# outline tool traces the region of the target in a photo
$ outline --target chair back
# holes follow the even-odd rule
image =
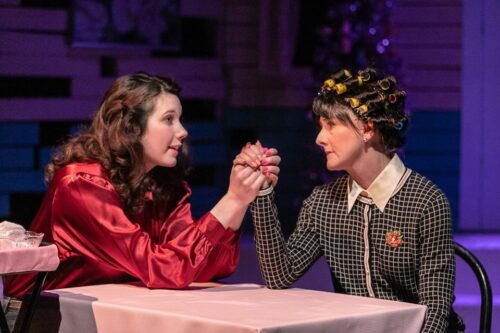
[[[455,254],[461,258],[466,263],[470,266],[478,281],[481,294],[481,301],[480,324],[479,333],[491,333],[492,311],[492,288],[486,271],[476,256],[463,246],[456,242],[454,242],[454,248]]]

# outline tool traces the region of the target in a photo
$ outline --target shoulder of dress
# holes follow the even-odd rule
[[[347,183],[348,177],[346,174],[335,179],[328,183],[322,185],[316,186],[312,192],[309,196],[303,203],[307,206],[313,206],[317,205],[324,206],[324,203],[337,204],[339,203],[343,205],[343,201],[347,199]]]
[[[92,183],[100,187],[110,190],[114,189],[110,181],[107,173],[100,163],[96,162],[77,162],[68,164],[56,171],[53,182],[58,183],[64,182],[68,184],[76,182],[80,180]]]
[[[337,191],[340,189],[346,189],[348,179],[348,175],[343,175],[327,183],[320,185],[316,187],[315,188],[313,192],[326,192]]]
[[[108,178],[107,172],[101,164],[97,162],[74,162],[66,165],[57,170],[55,176],[62,175],[62,176],[69,175],[74,175],[82,173],[86,173],[88,174],[95,175],[103,177]]]
[[[412,188],[412,191],[419,190],[426,193],[426,195],[434,194],[437,195],[445,195],[441,188],[428,178],[412,170],[411,174],[407,181],[407,185]]]
[[[412,173],[402,188],[406,190],[405,193],[410,196],[412,201],[420,203],[422,207],[439,206],[446,205],[444,206],[449,206],[449,201],[446,195],[442,189],[428,178],[412,170]]]

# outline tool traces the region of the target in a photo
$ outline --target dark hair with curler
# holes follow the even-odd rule
[[[355,128],[350,116],[351,111],[358,118],[365,123],[372,121],[375,129],[380,135],[383,152],[390,155],[399,148],[403,146],[405,142],[404,133],[408,126],[408,118],[404,111],[406,92],[396,89],[397,81],[393,76],[381,77],[374,68],[367,68],[357,72],[355,76],[345,69],[331,75],[324,83],[313,102],[312,108],[313,114],[316,118],[323,117],[327,119],[335,118]]]

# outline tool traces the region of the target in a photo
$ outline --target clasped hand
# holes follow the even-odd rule
[[[276,185],[278,181],[278,175],[280,170],[278,166],[281,160],[275,148],[264,148],[258,140],[255,144],[247,143],[233,161],[233,166],[230,178],[229,193],[248,203],[252,202],[258,194],[259,190]]]

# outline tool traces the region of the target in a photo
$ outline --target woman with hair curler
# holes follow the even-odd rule
[[[319,128],[316,143],[324,150],[327,170],[345,171],[344,175],[331,182],[315,188],[312,193],[303,203],[295,229],[286,243],[280,226],[273,187],[262,190],[251,206],[254,223],[257,252],[263,277],[269,288],[287,288],[304,274],[321,255],[325,257],[330,269],[335,291],[347,294],[422,304],[428,308],[422,332],[460,332],[464,327],[452,309],[455,278],[455,263],[452,239],[452,227],[449,203],[443,192],[428,179],[405,166],[396,152],[404,143],[404,134],[409,122],[405,109],[405,93],[397,88],[395,77],[380,77],[375,69],[368,68],[353,75],[347,70],[342,70],[325,80],[312,104],[312,111]],[[244,165],[260,152],[256,145],[236,157],[235,163]]]

